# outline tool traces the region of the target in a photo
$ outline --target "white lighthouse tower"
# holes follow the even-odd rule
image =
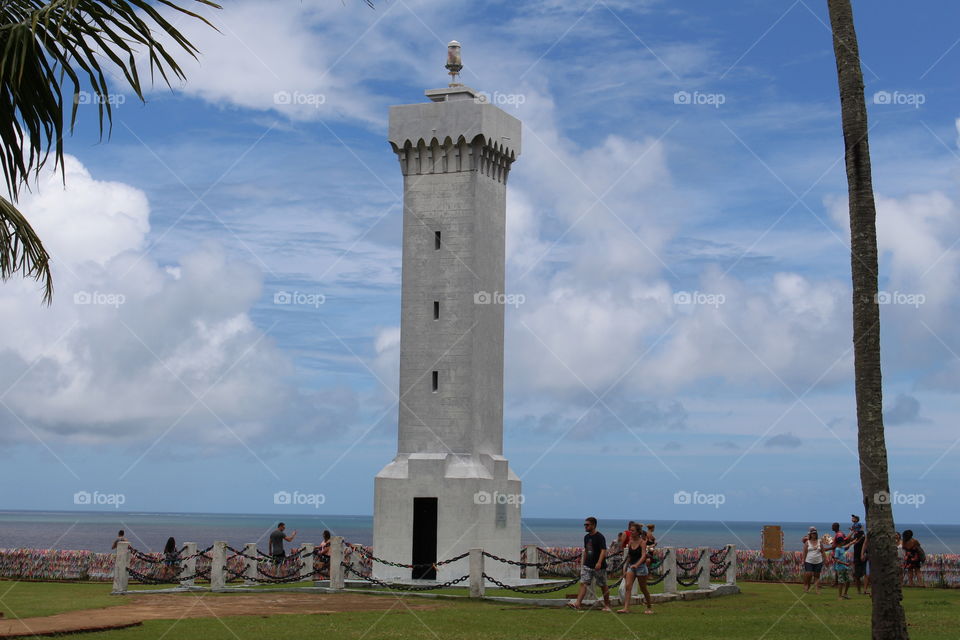
[[[519,559],[521,483],[503,455],[503,387],[506,182],[513,162],[521,153],[521,122],[485,100],[477,91],[455,82],[447,88],[425,91],[430,102],[390,107],[389,139],[404,178],[401,322],[400,395],[397,456],[375,476],[374,555],[390,562],[419,565],[413,571],[374,562],[374,575],[381,579],[435,578],[444,581],[468,573],[467,558],[432,569],[430,565],[478,547],[504,558]],[[486,573],[501,580],[519,578],[519,567],[487,561]],[[460,69],[460,45],[454,41],[448,47],[448,68],[454,81]]]

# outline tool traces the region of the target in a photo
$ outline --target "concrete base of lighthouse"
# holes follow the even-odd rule
[[[443,453],[400,454],[375,477],[374,555],[388,561],[406,564],[423,562],[425,555],[438,562],[462,554],[473,548],[481,548],[492,554],[512,560],[519,560],[520,552],[521,481],[503,456],[486,454],[462,455]],[[520,568],[486,558],[485,573],[499,580],[512,582],[520,579]],[[373,576],[381,580],[406,581],[414,577],[411,570],[373,562]],[[469,574],[469,558],[437,567],[436,581],[443,582]]]

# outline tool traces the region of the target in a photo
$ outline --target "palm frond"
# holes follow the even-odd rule
[[[71,89],[70,132],[75,125],[82,87],[88,85],[97,104],[100,136],[112,126],[111,91],[104,72],[104,66],[118,70],[137,97],[143,100],[143,87],[136,55],[146,52],[152,82],[157,72],[169,87],[173,78],[185,80],[184,72],[158,37],[168,36],[176,46],[195,58],[198,50],[154,6],[159,3],[215,28],[204,17],[171,0],[13,0],[0,1],[0,166],[10,200],[2,203],[5,232],[30,227],[13,206],[31,173],[37,174],[53,153],[55,165],[62,169],[65,110],[64,92]],[[41,269],[24,273],[47,281],[46,301],[52,293],[44,250],[35,234],[15,245],[6,234],[0,248],[4,279],[20,268]],[[195,3],[219,9],[220,5],[210,0],[190,0]]]
[[[26,277],[30,277],[41,282],[44,289],[43,302],[48,305],[52,300],[53,288],[52,277],[49,264],[50,258],[37,235],[23,214],[7,199],[0,197],[0,280],[6,280],[15,274],[19,273]]]

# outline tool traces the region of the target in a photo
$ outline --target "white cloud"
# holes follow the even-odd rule
[[[261,294],[261,275],[256,268],[230,260],[217,245],[204,246],[183,256],[177,265],[159,265],[145,253],[150,211],[145,194],[125,184],[96,181],[76,158],[65,157],[66,187],[53,171],[42,174],[37,190],[20,202],[54,257],[55,299],[51,308],[42,307],[35,282],[15,279],[0,286],[0,322],[9,329],[0,334],[0,391],[6,404],[38,435],[57,434],[67,441],[100,442],[153,438],[172,428],[169,441],[198,440],[236,445],[225,424],[247,439],[262,436],[270,429],[283,429],[290,416],[299,416],[298,428],[316,423],[304,418],[308,404],[297,399],[285,378],[292,370],[289,362],[251,321],[248,312]],[[0,419],[6,439],[33,439],[20,421],[0,407]]]

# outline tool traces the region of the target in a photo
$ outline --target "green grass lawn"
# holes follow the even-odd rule
[[[855,596],[849,601],[838,601],[833,590],[825,590],[821,596],[802,595],[800,585],[744,583],[742,595],[659,605],[652,617],[637,612],[626,617],[594,611],[584,613],[520,605],[467,601],[430,601],[411,597],[395,598],[392,610],[316,615],[239,616],[219,619],[190,619],[182,621],[148,621],[142,626],[117,631],[83,635],[84,640],[153,640],[163,637],[191,640],[233,640],[250,638],[299,639],[310,636],[371,640],[376,639],[464,638],[482,640],[653,638],[681,639],[784,638],[869,638],[870,603],[867,597]],[[108,596],[109,585],[79,585],[40,583],[0,583],[0,609],[22,616],[125,602],[128,598]],[[906,589],[905,604],[913,639],[956,638],[960,622],[960,590]],[[409,611],[407,603],[437,604],[436,610]]]
[[[102,583],[34,582],[0,581],[0,611],[8,619],[44,616],[67,611],[104,607],[123,603],[123,599],[110,595],[111,585]]]

